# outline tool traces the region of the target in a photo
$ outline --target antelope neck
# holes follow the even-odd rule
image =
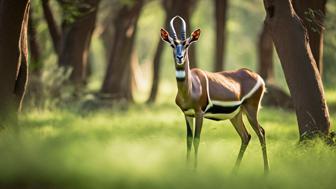
[[[176,77],[178,88],[178,92],[184,94],[188,93],[191,88],[191,72],[189,66],[189,61],[187,57],[186,58],[183,68],[176,67]]]

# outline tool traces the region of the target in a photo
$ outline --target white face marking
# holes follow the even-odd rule
[[[180,78],[181,79],[185,78],[185,76],[186,74],[184,70],[176,70],[176,78]]]

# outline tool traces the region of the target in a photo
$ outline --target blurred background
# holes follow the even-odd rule
[[[280,62],[263,24],[265,13],[262,0],[73,0],[31,0],[28,34],[29,44],[29,81],[18,123],[0,128],[0,188],[185,188],[334,188],[336,172],[335,166],[336,158],[334,147],[326,146],[324,141],[317,140],[304,147],[298,145],[298,124]],[[175,104],[175,96],[177,91],[173,56],[171,47],[160,40],[160,28],[169,29],[167,23],[174,15],[181,15],[187,22],[187,35],[196,29],[201,28],[201,37],[190,49],[191,66],[201,68],[208,71],[231,70],[244,67],[260,73],[266,81],[268,90],[263,101],[263,107],[260,111],[259,119],[265,130],[271,171],[266,178],[263,173],[262,158],[259,142],[251,127],[246,126],[252,138],[237,175],[231,172],[238,153],[241,141],[235,130],[228,121],[220,122],[205,120],[200,146],[199,167],[196,172],[185,164],[185,122],[183,114]],[[317,29],[311,26],[311,30],[322,29],[324,36],[323,79],[331,123],[335,123],[336,97],[336,0],[328,0],[326,4],[326,14],[322,14],[325,22]],[[316,11],[306,16],[307,21],[315,19]]]
[[[171,0],[166,1],[152,0],[134,1],[130,0],[72,1],[62,1],[45,0],[41,1],[32,1],[31,20],[29,34],[31,38],[30,92],[26,98],[26,102],[47,106],[56,103],[60,103],[75,96],[87,97],[88,93],[97,98],[131,101],[142,103],[157,101],[156,97],[169,96],[173,97],[176,91],[172,52],[170,46],[160,42],[159,29],[163,28],[168,29],[165,22],[180,12],[188,22],[187,34],[198,28],[202,30],[201,39],[191,48],[190,57],[197,67],[210,71],[229,70],[245,67],[260,72],[258,54],[265,13],[262,3],[257,0],[243,1],[244,0],[224,1],[189,0],[183,3]],[[323,80],[326,88],[333,88],[336,82],[334,75],[336,69],[334,65],[336,57],[335,53],[335,2],[331,0],[327,2],[327,12],[324,29],[325,39],[323,60],[324,64]],[[273,55],[274,67],[271,82],[287,92],[287,88],[277,56]],[[217,65],[216,41],[223,41],[222,50],[222,65]],[[222,30],[216,31],[216,23],[221,24]],[[78,50],[71,50],[72,46]]]

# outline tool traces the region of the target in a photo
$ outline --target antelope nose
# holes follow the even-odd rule
[[[177,56],[177,59],[182,60],[183,56]]]

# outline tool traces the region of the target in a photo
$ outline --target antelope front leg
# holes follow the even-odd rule
[[[201,110],[200,112],[196,112],[195,116],[196,122],[195,132],[194,136],[193,145],[194,143],[195,157],[195,162],[194,167],[197,168],[198,154],[198,150],[200,139],[201,132],[202,128],[203,120],[203,113]]]
[[[190,155],[193,141],[193,117],[185,116],[186,124],[187,134],[186,138],[187,146],[187,163],[188,163],[190,159]]]

